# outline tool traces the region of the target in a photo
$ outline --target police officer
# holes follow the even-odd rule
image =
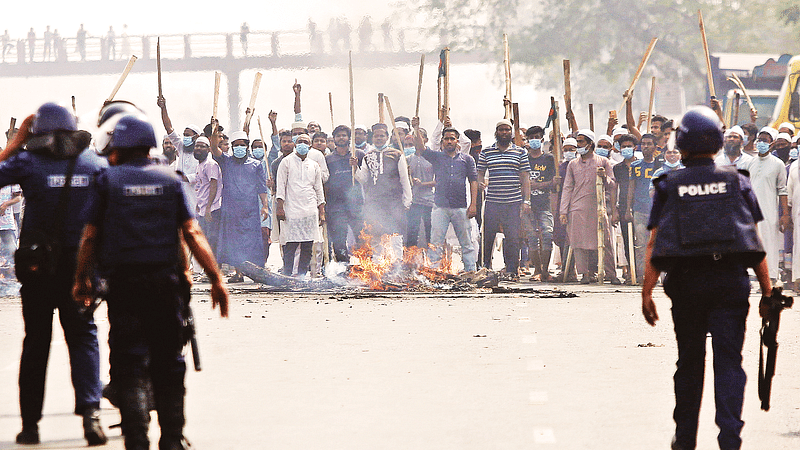
[[[78,265],[73,291],[76,301],[88,305],[91,300],[90,272],[96,258],[99,271],[108,281],[107,299],[110,328],[110,348],[112,379],[118,384],[121,425],[126,449],[148,449],[149,410],[146,397],[147,377],[151,382],[161,433],[159,450],[185,449],[188,444],[183,436],[185,363],[181,352],[186,340],[182,327],[187,315],[189,283],[181,244],[182,238],[205,270],[211,282],[212,307],[220,306],[221,316],[227,317],[228,295],[210,248],[192,214],[178,177],[167,167],[149,163],[148,152],[157,145],[153,127],[142,114],[122,117],[115,126],[108,156],[110,167],[99,175],[86,210],[87,221],[78,253]]]
[[[21,296],[25,335],[20,363],[19,383],[22,430],[15,439],[18,444],[36,444],[40,442],[38,423],[42,416],[46,372],[52,332],[53,311],[57,309],[70,356],[71,377],[75,394],[75,414],[83,416],[84,435],[90,445],[101,445],[107,441],[99,422],[101,387],[99,376],[99,350],[96,327],[92,316],[82,314],[71,298],[70,290],[75,269],[75,256],[83,223],[80,219],[80,212],[88,198],[93,177],[106,162],[88,149],[90,135],[77,131],[76,119],[68,109],[53,103],[46,103],[24,121],[18,133],[0,157],[5,160],[0,166],[0,186],[20,183],[27,203],[24,215],[16,264],[18,277],[22,284]],[[67,176],[71,169],[70,189],[62,196]],[[26,151],[19,151],[25,145]]]
[[[707,333],[711,333],[714,363],[716,422],[720,429],[718,440],[721,449],[739,449],[741,445],[742,409],[746,377],[741,362],[750,287],[747,267],[755,269],[763,296],[771,295],[771,286],[764,253],[754,225],[763,218],[746,172],[741,174],[732,166],[716,166],[712,159],[723,143],[722,123],[716,114],[708,107],[695,107],[684,115],[676,134],[676,144],[681,153],[685,169],[668,172],[653,181],[655,192],[648,228],[651,232],[646,255],[645,277],[642,293],[642,311],[647,322],[654,326],[659,317],[651,294],[661,271],[666,272],[664,291],[672,301],[672,314],[678,347],[677,369],[674,376],[676,406],[674,412],[676,430],[672,445],[673,450],[695,448],[700,404],[702,395]]]

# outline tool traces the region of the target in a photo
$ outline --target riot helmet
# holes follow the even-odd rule
[[[114,129],[110,144],[111,149],[149,149],[157,146],[154,128],[143,114],[126,114],[118,120]]]
[[[688,153],[711,154],[716,153],[723,146],[723,125],[717,114],[711,109],[705,106],[698,106],[690,109],[684,114],[676,131],[676,146],[681,150]]]
[[[31,131],[35,135],[41,135],[58,131],[77,131],[77,122],[75,116],[66,108],[55,103],[49,102],[39,107],[35,115]]]
[[[97,152],[102,155],[107,155],[110,149],[108,147],[117,123],[123,116],[131,114],[144,114],[141,110],[132,103],[127,101],[116,100],[103,106],[99,113],[97,125],[98,129],[94,137]]]

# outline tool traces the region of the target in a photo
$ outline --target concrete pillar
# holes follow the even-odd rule
[[[227,34],[226,37],[226,57],[228,58],[232,58],[233,56],[232,52],[233,48],[233,37],[231,34]]]

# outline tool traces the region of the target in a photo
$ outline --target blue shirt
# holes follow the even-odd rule
[[[466,181],[477,181],[477,171],[472,156],[458,152],[452,157],[443,152],[433,151],[426,148],[421,155],[432,164],[436,182],[434,201],[436,206],[442,208],[467,208]]]
[[[656,162],[647,162],[644,160],[636,160],[631,163],[630,168],[630,181],[634,186],[632,202],[632,212],[648,214],[651,208],[651,199],[649,191],[651,182],[655,173],[658,168]]]
[[[496,203],[509,203],[522,202],[522,195],[520,173],[531,171],[526,150],[511,143],[507,151],[501,151],[494,145],[485,149],[481,152],[477,166],[477,171],[488,171],[489,184],[486,196],[486,201]]]
[[[0,164],[0,186],[17,184],[21,186],[26,203],[20,239],[24,243],[34,232],[49,232],[54,225],[54,219],[69,162],[67,159],[58,159],[42,154],[23,151]],[[64,222],[61,226],[63,233],[59,240],[65,247],[73,251],[77,249],[85,222],[81,213],[90,195],[90,189],[98,172],[107,165],[107,161],[91,150],[85,150],[78,157],[73,173],[67,208]]]
[[[350,163],[350,155],[349,151],[346,155],[340,155],[335,151],[325,157],[330,174],[325,186],[326,211],[361,211],[363,200],[360,183],[357,181],[353,182],[353,172]],[[364,153],[361,149],[355,151],[359,166],[364,157]]]

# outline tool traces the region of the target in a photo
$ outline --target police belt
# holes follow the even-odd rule
[[[737,266],[744,266],[746,265],[740,255],[715,253],[710,255],[687,257],[678,257],[674,258],[674,263],[673,268],[680,268],[684,267],[695,268],[727,268]]]
[[[150,277],[167,276],[180,273],[179,267],[173,263],[155,263],[151,264],[123,264],[115,266],[106,271],[108,278],[122,278],[145,277]]]

